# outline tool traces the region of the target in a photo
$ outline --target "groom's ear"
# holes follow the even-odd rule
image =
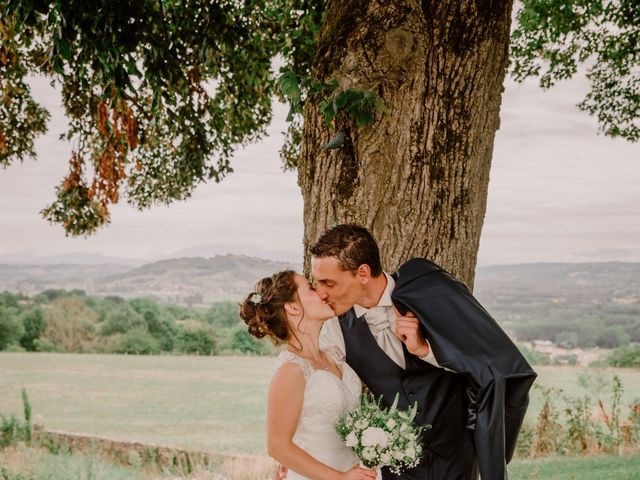
[[[355,277],[362,283],[366,283],[371,277],[371,270],[368,264],[362,264],[357,268]]]

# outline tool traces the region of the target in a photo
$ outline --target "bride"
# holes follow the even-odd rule
[[[269,387],[267,411],[267,448],[269,455],[288,469],[287,480],[372,480],[376,478],[376,471],[358,467],[359,460],[355,454],[340,438],[336,429],[338,419],[357,406],[361,390],[361,383],[356,373],[343,361],[338,361],[319,348],[319,333],[324,322],[335,315],[330,306],[322,300],[304,277],[292,271],[283,271],[261,280],[240,306],[240,315],[247,325],[249,333],[258,338],[269,336],[275,343],[286,343],[286,349],[279,355],[276,369]]]

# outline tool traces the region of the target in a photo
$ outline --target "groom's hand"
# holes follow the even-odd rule
[[[405,344],[408,351],[412,354],[421,358],[426,356],[429,352],[429,346],[421,334],[419,327],[419,321],[412,312],[408,311],[403,315],[396,309],[394,308],[396,316],[396,335]]]

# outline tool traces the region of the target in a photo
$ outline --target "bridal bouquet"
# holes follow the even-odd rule
[[[392,472],[399,474],[402,470],[416,466],[419,462],[422,452],[422,447],[419,440],[423,430],[430,428],[430,426],[414,426],[413,421],[417,411],[417,403],[408,410],[397,409],[398,395],[394,399],[393,405],[388,409],[381,406],[381,399],[371,399],[366,395],[362,395],[359,407],[352,411],[346,416],[340,419],[337,428],[341,437],[349,447],[353,448],[364,466],[368,468],[374,468],[389,467]]]

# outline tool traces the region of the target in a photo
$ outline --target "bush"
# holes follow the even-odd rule
[[[34,340],[34,347],[35,351],[40,352],[54,352],[63,353],[67,351],[61,346],[48,339],[44,338],[38,338]]]
[[[32,434],[31,415],[31,406],[25,389],[22,389],[22,394],[24,421],[19,420],[15,415],[7,417],[0,413],[0,450],[10,445],[14,445],[20,441],[30,442]]]
[[[601,348],[615,348],[629,343],[631,339],[630,337],[621,327],[617,326],[612,328],[607,328],[602,332],[601,332],[596,341],[596,345]]]
[[[65,290],[61,289],[49,289],[40,293],[38,300],[44,303],[50,303],[57,299],[66,297],[69,294]]]
[[[134,309],[127,305],[123,305],[108,311],[104,320],[100,325],[100,334],[103,336],[109,336],[118,333],[124,334],[134,329],[142,329],[146,330],[146,322],[143,316],[136,312]]]
[[[533,446],[534,438],[534,430],[526,423],[522,425],[522,426],[518,436],[516,446],[515,455],[519,457],[529,457]]]
[[[96,337],[95,329],[98,319],[98,314],[86,305],[84,297],[64,296],[56,300],[43,309],[43,315],[47,326],[42,337],[69,352],[92,352]]]
[[[19,317],[24,329],[24,333],[20,339],[20,343],[27,351],[36,351],[36,347],[34,342],[44,334],[46,326],[42,311],[39,307],[23,312]]]
[[[213,326],[223,328],[234,327],[241,322],[238,312],[239,308],[237,303],[229,301],[216,303],[202,315],[205,321]]]
[[[540,352],[532,350],[522,345],[518,345],[518,348],[527,361],[531,365],[547,365],[551,362],[547,356]]]
[[[635,344],[626,346],[615,348],[606,360],[609,365],[615,367],[640,368],[640,345]]]
[[[16,309],[0,306],[0,350],[5,350],[11,345],[18,342],[22,336],[24,331],[22,325],[17,318]]]
[[[231,331],[231,338],[230,349],[235,352],[249,354],[264,354],[267,350],[266,342],[261,342],[257,339],[248,333],[246,326],[240,325]]]
[[[0,450],[10,445],[14,445],[20,441],[22,437],[21,433],[22,431],[22,422],[14,415],[7,417],[0,413]]]
[[[116,345],[113,351],[115,353],[135,354],[137,355],[158,354],[161,350],[160,343],[147,330],[140,328],[136,328],[122,335]]]
[[[4,351],[9,352],[15,352],[17,353],[26,351],[21,345],[14,343],[13,343],[6,347]]]
[[[558,390],[551,388],[544,388],[534,384],[534,388],[539,388],[542,392],[543,404],[537,418],[537,423],[535,429],[535,440],[533,441],[532,452],[534,456],[554,454],[562,451],[562,445],[563,427],[560,421],[560,413],[556,405],[556,401],[558,394]]]
[[[555,340],[555,344],[562,348],[574,348],[578,346],[578,336],[577,332],[563,331],[556,335]]]
[[[174,318],[169,311],[152,301],[144,298],[137,298],[129,301],[130,307],[138,314],[142,316],[146,324],[147,329],[151,335],[155,337],[160,343],[162,350],[170,352],[174,349],[177,335],[177,329]]]
[[[193,353],[203,355],[216,355],[218,352],[218,345],[214,330],[209,326],[205,324],[189,325],[182,328],[178,335],[178,348],[181,353]]]
[[[15,309],[17,310],[19,307],[19,301],[25,298],[20,294],[13,294],[7,291],[3,291],[0,295],[0,307],[5,307]]]

